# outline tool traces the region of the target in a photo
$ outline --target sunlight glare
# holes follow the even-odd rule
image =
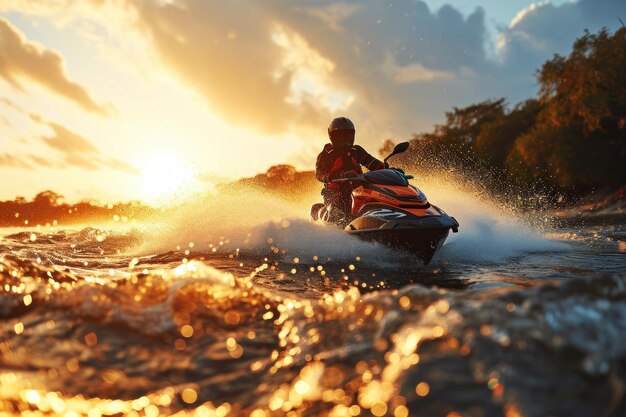
[[[142,194],[144,199],[151,203],[162,203],[174,197],[186,189],[190,188],[194,175],[189,166],[179,160],[174,156],[163,153],[151,156],[140,164],[142,172]]]

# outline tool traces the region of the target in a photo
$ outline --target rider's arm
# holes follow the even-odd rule
[[[370,171],[384,168],[383,162],[377,159],[368,153],[362,146],[356,145],[354,148],[354,155],[359,163],[364,166]]]
[[[331,152],[332,152],[332,145],[328,144],[324,148],[322,152],[318,155],[316,163],[316,178],[318,181],[326,183],[329,182],[329,176],[333,160]]]

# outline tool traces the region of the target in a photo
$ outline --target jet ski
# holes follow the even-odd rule
[[[440,208],[430,203],[422,192],[407,181],[415,177],[406,174],[400,169],[388,167],[387,160],[392,156],[408,150],[409,142],[398,143],[390,155],[385,158],[385,169],[370,171],[358,176],[333,180],[340,183],[350,183],[353,188],[351,213],[337,213],[337,208],[318,203],[310,209],[313,220],[331,223],[342,226],[347,233],[366,241],[378,242],[411,254],[428,264],[444,243],[450,231],[458,233],[459,224],[455,218],[448,215]]]

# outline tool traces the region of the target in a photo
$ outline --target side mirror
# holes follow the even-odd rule
[[[409,142],[401,142],[396,145],[393,150],[391,154],[387,156],[384,160],[385,166],[388,159],[395,155],[406,151],[409,147]]]

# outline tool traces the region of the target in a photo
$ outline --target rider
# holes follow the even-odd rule
[[[352,188],[349,183],[338,183],[332,181],[337,179],[354,177],[363,173],[361,165],[365,166],[368,170],[375,170],[384,168],[384,163],[372,156],[359,145],[354,145],[355,135],[355,127],[352,121],[345,117],[339,117],[332,120],[328,128],[328,135],[331,143],[325,145],[322,152],[318,155],[316,165],[316,178],[325,184],[322,194],[324,198],[324,205],[337,208],[345,216],[349,216],[351,209],[351,194]]]

